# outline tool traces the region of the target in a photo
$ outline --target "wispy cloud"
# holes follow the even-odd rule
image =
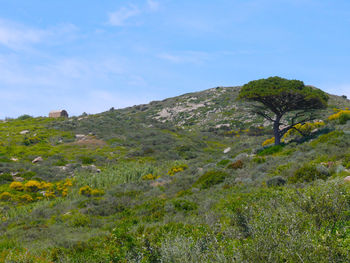
[[[71,39],[73,35],[77,30],[77,27],[71,24],[65,24],[53,27],[46,29],[41,29],[30,27],[17,23],[11,21],[5,20],[0,19],[0,46],[4,46],[8,48],[17,50],[20,49],[24,49],[35,44],[44,43],[60,43],[67,39]]]
[[[204,62],[209,59],[209,54],[205,52],[191,51],[184,51],[186,52],[182,52],[168,53],[167,52],[158,54],[157,57],[164,60],[168,61],[172,63],[183,63],[200,64]]]
[[[109,24],[115,26],[123,26],[125,25],[127,20],[140,14],[141,12],[139,8],[137,6],[133,5],[129,5],[128,7],[123,7],[118,10],[114,12],[109,14]]]
[[[115,11],[108,14],[108,24],[114,26],[123,26],[128,25],[128,20],[129,20],[144,13],[158,11],[160,6],[159,2],[158,2],[154,0],[147,0],[143,5],[139,5],[129,4],[128,6],[124,6]]]

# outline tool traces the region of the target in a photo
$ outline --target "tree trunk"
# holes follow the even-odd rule
[[[275,119],[273,128],[274,132],[275,141],[275,145],[280,145],[281,143],[281,137],[279,128],[280,126],[280,121],[281,117],[280,116],[276,116],[276,119]]]

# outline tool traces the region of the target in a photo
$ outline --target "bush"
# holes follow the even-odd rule
[[[89,195],[90,197],[92,193],[92,189],[88,186],[84,186],[79,189],[79,194],[85,196],[89,197]]]
[[[215,165],[220,166],[222,166],[223,167],[228,165],[230,161],[231,160],[224,159],[220,161]]]
[[[259,150],[257,154],[260,156],[271,155],[279,152],[282,151],[284,146],[282,145],[276,145],[272,146]]]
[[[12,195],[8,192],[4,192],[0,194],[0,200],[3,201],[8,201],[12,199]]]
[[[13,181],[13,179],[12,175],[8,173],[3,173],[5,174],[0,174],[0,184],[5,184]]]
[[[297,170],[296,171],[293,176],[289,178],[289,181],[292,183],[303,182],[309,182],[313,181],[317,179],[326,179],[328,176],[314,165],[308,164],[305,165]]]
[[[33,180],[31,180],[27,182],[24,186],[25,190],[29,192],[36,192],[40,190],[41,188],[41,183],[37,181]]]
[[[283,177],[279,176],[277,176],[272,178],[271,178],[267,180],[266,184],[268,187],[281,186],[285,184],[286,182],[286,181]]]
[[[95,159],[91,158],[93,157],[85,156],[80,156],[79,159],[80,160],[82,164],[87,165],[91,164],[95,162]]]
[[[214,185],[218,184],[224,181],[224,180],[228,175],[228,174],[222,171],[218,170],[213,170],[205,173],[199,178],[195,184],[195,186],[200,186],[201,189],[207,189]]]
[[[175,200],[174,199],[173,204],[176,210],[183,211],[191,211],[197,209],[197,204],[184,199],[179,199],[181,200]]]
[[[11,187],[9,188],[17,191],[23,191],[24,189],[24,185],[20,182],[12,182],[9,187]]]
[[[243,167],[243,162],[241,160],[237,160],[237,161],[232,163],[227,166],[228,169],[236,169],[234,170],[238,169],[242,169]]]

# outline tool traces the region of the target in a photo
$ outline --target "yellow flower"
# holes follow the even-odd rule
[[[31,180],[27,182],[24,186],[26,191],[32,192],[36,192],[41,189],[41,183],[37,181],[33,180]]]
[[[18,191],[23,191],[24,189],[24,187],[22,183],[20,182],[12,182],[10,185],[10,189],[12,189]]]

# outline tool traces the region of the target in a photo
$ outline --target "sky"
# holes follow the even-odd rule
[[[72,115],[103,112],[111,108],[121,108],[220,86],[235,86],[242,85],[252,80],[274,76],[300,80],[333,94],[350,96],[350,0],[134,0],[99,0],[49,0],[0,0],[0,118],[15,117],[25,114],[36,116],[46,116],[50,110],[65,109]]]

